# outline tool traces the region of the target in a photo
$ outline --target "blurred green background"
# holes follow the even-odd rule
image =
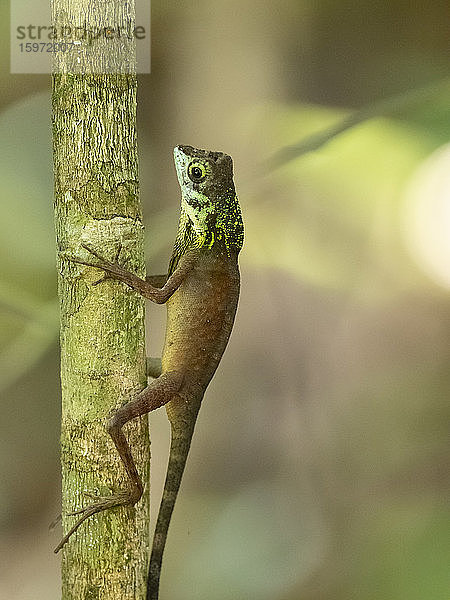
[[[242,256],[242,296],[235,329],[221,368],[209,389],[200,418],[167,549],[161,597],[176,600],[448,600],[450,588],[449,434],[450,344],[450,6],[447,0],[418,3],[403,0],[370,2],[233,0],[168,3],[152,0],[152,74],[139,77],[139,150],[149,272],[161,272],[167,263],[177,224],[179,192],[172,162],[172,147],[179,143],[226,151],[234,157],[237,186],[246,222],[246,244]],[[2,394],[0,428],[0,599],[17,600],[59,599],[59,560],[51,553],[59,534],[48,532],[48,524],[59,511],[59,396],[50,125],[50,76],[9,75],[9,5],[0,4],[1,273],[0,278],[0,386]],[[270,157],[279,149],[333,126],[352,112],[373,105],[375,116],[315,151],[272,170]],[[152,416],[153,460],[152,464],[153,516],[157,509],[165,467],[168,432],[164,411]],[[163,340],[165,310],[148,306],[149,354],[157,355]],[[380,116],[375,113],[378,101],[411,91],[411,100]]]

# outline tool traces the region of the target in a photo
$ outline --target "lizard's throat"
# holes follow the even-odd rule
[[[182,208],[189,225],[186,232],[190,239],[190,244],[198,248],[206,246],[210,248],[221,246],[226,248],[227,252],[241,250],[243,238],[242,219],[237,198],[233,196],[222,200],[219,208],[212,205],[207,198],[200,194],[196,198],[183,198]]]

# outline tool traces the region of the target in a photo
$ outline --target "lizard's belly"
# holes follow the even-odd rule
[[[205,388],[215,371],[229,339],[236,311],[239,293],[239,273],[237,267],[226,270],[214,271],[203,271],[195,270],[189,274],[180,287],[167,302],[167,319],[166,336],[162,359],[163,372],[172,371],[180,371],[185,373],[186,377]]]

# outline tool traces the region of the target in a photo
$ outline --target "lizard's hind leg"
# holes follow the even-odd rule
[[[75,515],[81,515],[77,522],[63,538],[54,551],[58,552],[86,519],[95,514],[116,506],[134,505],[141,498],[144,488],[133,458],[129,444],[122,430],[123,426],[132,419],[150,412],[164,405],[171,400],[180,388],[183,380],[183,375],[177,372],[169,372],[163,374],[152,382],[132,400],[117,410],[107,423],[107,429],[118,451],[128,476],[130,485],[128,489],[119,492],[108,497],[95,497],[96,501],[82,509],[70,514]]]

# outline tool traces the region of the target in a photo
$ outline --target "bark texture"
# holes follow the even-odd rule
[[[77,518],[67,514],[91,503],[85,492],[105,496],[126,486],[126,476],[116,451],[105,429],[105,423],[111,410],[123,404],[145,386],[144,302],[138,295],[119,282],[107,281],[95,286],[91,284],[103,276],[100,271],[68,261],[63,255],[89,256],[81,245],[86,244],[113,259],[120,244],[124,245],[119,258],[127,267],[144,277],[143,228],[139,203],[135,120],[136,112],[136,78],[134,74],[77,74],[63,72],[53,75],[53,138],[55,181],[55,215],[59,269],[59,293],[61,309],[61,360],[62,406],[61,458],[62,464],[63,528],[66,532]],[[127,425],[124,430],[132,445],[134,456],[146,488],[143,499],[133,508],[118,507],[94,516],[86,521],[63,548],[62,571],[62,600],[138,600],[145,597],[149,541],[149,503],[148,484],[149,450],[147,417],[143,417]],[[82,13],[83,3],[74,1],[73,6]],[[64,3],[54,0],[54,13]],[[65,10],[71,9],[71,2],[65,0]]]

